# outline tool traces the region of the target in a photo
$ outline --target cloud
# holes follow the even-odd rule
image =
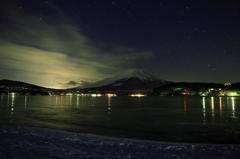
[[[69,82],[65,84],[75,86],[79,84],[78,82],[74,81],[69,81]]]
[[[81,81],[81,85],[86,85],[89,83],[103,79],[114,75],[123,69],[130,67],[136,61],[152,57],[152,52],[140,52],[133,48],[123,47],[119,46],[106,51],[100,50],[91,45],[91,40],[82,33],[81,28],[75,25],[75,24],[71,17],[65,14],[58,14],[61,9],[56,7],[46,8],[54,14],[54,18],[39,13],[34,15],[26,12],[21,12],[16,5],[10,5],[4,9],[4,16],[12,16],[8,20],[5,27],[0,31],[1,35],[0,40],[0,78],[10,78],[14,80],[23,80],[24,82],[37,83],[40,85],[52,87],[58,87],[58,83],[64,84],[66,88],[80,83],[74,81]],[[69,21],[66,24],[65,20]]]
[[[80,83],[79,83],[75,81],[70,81],[67,83],[58,83],[60,87],[74,87],[79,86]]]
[[[81,81],[81,85],[80,86],[84,88],[85,88],[91,85],[92,83],[93,85],[93,82],[85,81]]]
[[[105,76],[97,70],[102,69],[115,69],[108,66],[97,61],[90,61],[82,59],[69,56],[66,54],[55,52],[46,51],[38,49],[32,47],[28,47],[10,43],[1,42],[0,45],[1,48],[0,53],[1,58],[0,61],[2,70],[9,69],[9,75],[13,73],[21,77],[20,72],[24,71],[26,79],[33,79],[40,82],[50,86],[48,83],[52,81],[79,80],[81,79],[86,80],[97,80],[94,78],[100,78],[101,80]]]

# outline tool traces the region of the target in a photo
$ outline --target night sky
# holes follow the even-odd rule
[[[60,88],[65,88],[82,85],[117,75],[123,71],[131,68],[143,70],[162,79],[177,82],[200,82],[229,83],[240,82],[240,0],[137,0],[39,0],[0,0],[0,79],[16,80],[49,87]]]

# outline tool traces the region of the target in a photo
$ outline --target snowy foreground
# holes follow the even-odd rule
[[[0,126],[0,159],[9,159],[14,158],[19,159],[32,158],[36,159],[45,158],[54,159],[69,158],[91,158],[95,159],[102,158],[112,159],[119,158],[131,159],[156,158],[163,158],[165,159],[172,158],[240,158],[240,145],[228,145],[206,144],[171,143],[169,142],[158,142],[143,140],[135,140],[118,138],[99,136],[99,135],[75,133],[57,130],[42,128],[18,126]]]

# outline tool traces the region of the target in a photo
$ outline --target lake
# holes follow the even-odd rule
[[[200,131],[203,132],[207,130],[216,130],[224,128],[239,128],[240,104],[240,97],[208,97],[186,96],[155,96],[137,97],[121,96],[111,97],[103,96],[99,97],[79,96],[35,96],[0,95],[0,124],[21,125],[44,127],[78,132],[95,133],[105,135],[135,138],[135,137],[153,139],[153,140],[170,139],[169,133],[176,138],[187,138],[190,132],[195,133]]]

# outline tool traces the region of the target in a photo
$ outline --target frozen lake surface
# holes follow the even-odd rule
[[[114,136],[129,138],[142,138],[161,141],[169,141],[215,143],[240,143],[239,139],[226,137],[226,133],[230,134],[230,131],[240,132],[240,123],[239,119],[240,113],[240,97],[188,97],[184,96],[168,97],[129,97],[125,96],[111,97],[97,97],[75,96],[18,96],[10,95],[6,96],[2,95],[0,98],[0,124],[8,124],[30,126],[51,128],[65,130],[75,132],[96,133],[101,135]],[[218,135],[218,131],[223,131]],[[219,138],[223,140],[218,142]]]
[[[239,153],[240,147],[239,145],[220,144],[199,144],[179,143],[161,142],[142,140],[138,140],[115,138],[97,135],[89,134],[74,133],[63,131],[41,128],[17,126],[0,126],[1,131],[0,134],[0,158],[15,158],[19,159],[30,158],[41,159],[39,158],[52,159],[75,158],[88,159],[103,159],[101,158],[110,159],[116,158],[127,159],[154,159],[158,158],[169,159],[175,158],[173,159],[191,158],[195,159],[204,158],[209,158],[213,159],[217,158],[221,159],[236,158],[236,159],[240,157]]]
[[[92,97],[70,96],[0,96],[0,97],[1,147],[2,158],[13,158],[17,156],[24,158],[28,155],[43,158],[152,158],[215,158],[235,158],[239,156],[240,130],[239,126],[240,106],[240,97],[128,97]]]

